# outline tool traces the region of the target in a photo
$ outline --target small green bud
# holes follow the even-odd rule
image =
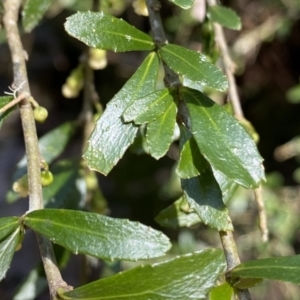
[[[49,170],[45,170],[41,172],[41,182],[42,186],[46,186],[50,185],[53,181],[53,175]]]
[[[34,113],[34,117],[36,121],[42,123],[46,120],[48,116],[48,112],[47,109],[41,106],[36,106],[38,107],[34,108],[33,115]]]

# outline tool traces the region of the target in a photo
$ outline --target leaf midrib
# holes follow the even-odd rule
[[[201,73],[201,76],[204,78],[206,78],[204,72],[200,72],[202,71],[198,68],[197,68],[192,64],[191,64],[182,57],[183,56],[178,55],[174,52],[170,51],[171,50],[166,47],[168,46],[163,47],[160,51],[165,51],[170,53],[174,56],[178,58],[186,63],[191,68],[195,70],[199,73]],[[195,53],[191,51],[190,51],[193,55],[194,55],[198,53]],[[198,82],[200,82],[200,80],[195,80]],[[189,76],[188,76],[185,74],[186,77],[191,77]],[[199,52],[199,58],[201,54]],[[204,61],[203,63],[205,63]]]
[[[163,92],[163,94],[157,98],[155,98],[156,100],[150,102],[150,104],[146,106],[144,104],[144,108],[142,105],[142,109],[138,114],[126,119],[128,122],[133,121],[139,122],[138,121],[136,121],[136,119],[144,117],[144,114],[150,113],[148,112],[160,103],[159,102],[164,100],[168,95],[170,95],[169,91],[168,90]],[[131,105],[132,106],[133,106],[132,110],[133,112],[137,111],[133,107],[137,104],[131,103],[129,107],[125,110],[124,117],[126,114],[126,110],[128,109],[129,111]],[[146,98],[140,98],[141,100],[141,101]],[[159,116],[163,114],[164,113],[157,115]],[[134,101],[138,101],[140,99],[138,99]],[[147,105],[147,101],[145,101],[146,103]]]
[[[114,31],[104,30],[103,31],[101,34],[105,34],[105,33],[109,34],[123,37],[129,42],[133,41],[137,41],[145,44],[148,44],[152,46],[155,44],[152,41],[148,40],[144,40],[130,36],[130,39],[126,38],[126,34],[122,34]],[[96,32],[95,33],[96,35]]]
[[[85,227],[76,227],[69,224],[64,223],[60,223],[56,220],[50,219],[44,219],[35,217],[30,217],[26,219],[29,220],[32,222],[41,223],[39,224],[44,223],[51,222],[51,225],[59,227],[63,229],[64,231],[69,232],[69,229],[80,233],[84,233],[91,236],[96,236],[100,238],[102,238],[106,240],[109,238],[102,234],[101,236],[98,231],[87,229],[89,230],[83,230],[87,228]],[[97,220],[98,226],[100,221],[101,222],[103,226],[102,229],[106,226],[102,220]],[[94,222],[95,220],[90,219],[88,223],[89,225],[96,223]],[[37,227],[36,231],[39,231],[39,227]],[[136,232],[135,231],[134,236],[136,236]],[[26,224],[26,220],[25,218],[25,222]],[[55,236],[54,239],[56,240]]]
[[[263,269],[267,269],[265,268],[271,269],[288,270],[300,270],[300,265],[299,267],[293,266],[272,266],[269,265],[265,266],[255,266],[245,267],[245,269],[237,269],[232,271],[233,276],[235,273],[236,272],[243,272],[248,270]],[[238,274],[237,276],[239,276]],[[300,275],[299,276],[300,278]]]
[[[196,103],[201,104],[197,106],[205,113],[205,114],[210,122],[216,130],[220,136],[220,138],[222,141],[226,146],[226,147],[229,151],[229,152],[233,154],[233,157],[236,157],[240,167],[242,167],[243,170],[246,171],[247,177],[249,177],[249,173],[247,169],[247,168],[244,167],[244,164],[242,164],[240,158],[235,155],[235,153],[233,153],[228,145],[228,143],[226,139],[224,139],[224,136],[220,130],[217,125],[205,109],[203,109],[203,108],[200,101],[198,100],[196,96],[191,93],[188,92],[190,91],[185,90],[185,92],[195,99]],[[256,185],[256,183],[253,179],[251,175],[250,177],[250,181],[251,179],[252,184]],[[231,179],[228,175],[228,178],[234,181],[236,181],[236,179],[232,178]],[[213,105],[218,105],[216,104],[215,104]],[[197,143],[197,140],[196,141]],[[243,181],[244,183],[244,180]]]

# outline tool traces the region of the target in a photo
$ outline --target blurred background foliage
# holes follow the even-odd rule
[[[267,243],[262,243],[258,223],[257,209],[252,192],[239,188],[228,203],[229,209],[235,228],[234,234],[242,261],[271,256],[300,254],[300,85],[299,81],[300,69],[300,0],[265,0],[261,1],[239,0],[221,2],[236,11],[242,19],[243,26],[241,31],[225,31],[237,69],[237,81],[245,116],[254,126],[260,137],[258,147],[263,157],[268,180],[263,187],[263,197],[266,207],[270,235]],[[221,247],[217,232],[202,225],[180,229],[162,229],[154,220],[155,216],[180,196],[179,180],[174,173],[176,150],[171,148],[167,156],[157,161],[142,153],[140,146],[137,142],[107,177],[100,175],[95,176],[83,168],[79,170],[83,136],[83,131],[76,127],[64,151],[55,158],[50,168],[59,180],[64,180],[65,189],[60,197],[62,206],[79,207],[121,218],[125,217],[165,231],[174,244],[169,256],[184,253],[207,247]],[[29,34],[21,35],[29,58],[27,65],[32,94],[37,101],[48,109],[49,116],[46,122],[38,125],[38,135],[42,136],[65,122],[78,119],[83,105],[83,95],[79,86],[74,98],[64,98],[62,91],[68,77],[78,66],[85,46],[67,34],[62,26],[66,18],[77,10],[91,10],[91,1],[69,0],[53,0],[50,8],[40,25]],[[218,62],[219,54],[215,46],[211,23],[205,17],[205,1],[197,0],[191,10],[183,10],[166,1],[162,1],[162,16],[169,41],[203,52],[214,62]],[[0,132],[0,216],[21,215],[27,210],[27,201],[7,194],[11,187],[16,165],[25,153],[18,111],[5,122]],[[107,60],[95,74],[95,85],[103,108],[133,73],[142,61],[144,54],[135,52],[119,53],[108,52],[104,55]],[[37,282],[38,274],[43,275],[40,266],[28,275],[30,270],[38,266],[39,255],[33,234],[28,232],[22,248],[16,255],[6,279],[0,283],[0,299],[33,299],[23,293],[18,295],[17,287],[24,281]],[[75,286],[102,276],[109,276],[122,269],[132,267],[135,263],[121,262],[100,262],[92,258],[81,256],[73,256],[57,247],[58,259],[62,267],[65,280]],[[103,0],[100,5],[102,10],[124,19],[146,33],[150,30],[147,17],[143,16],[143,1]],[[254,299],[293,300],[300,299],[300,290],[297,286],[276,282],[265,282],[251,290]],[[0,93],[7,91],[12,82],[12,69],[4,32],[0,28]],[[38,282],[41,291],[36,299],[48,299],[47,291],[43,292],[44,280],[41,276]],[[223,103],[225,98],[223,94],[210,94],[214,100]],[[50,206],[54,191],[45,190],[44,196],[49,200]],[[57,144],[63,140],[57,137]]]

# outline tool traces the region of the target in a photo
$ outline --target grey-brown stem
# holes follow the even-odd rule
[[[29,190],[29,211],[39,209],[43,209],[43,202],[41,182],[40,161],[40,154],[38,146],[38,141],[32,107],[30,101],[30,92],[25,61],[25,54],[18,29],[18,16],[22,1],[20,0],[4,0],[4,14],[3,21],[12,58],[14,81],[14,88],[20,87],[18,93],[25,96],[19,105],[23,130],[26,153]],[[37,235],[40,250],[49,286],[51,298],[55,297],[56,291],[58,286],[68,289],[67,284],[62,280],[61,275],[57,267],[55,258],[51,242],[47,238]]]
[[[157,48],[159,48],[167,44],[168,44],[161,18],[160,13],[161,3],[157,0],[146,0],[146,3],[149,15],[149,20],[152,32],[153,39]],[[172,87],[179,86],[182,84],[181,83],[177,74],[172,71],[165,63],[164,65],[165,75],[164,82],[166,87]]]
[[[229,270],[240,264],[240,261],[235,242],[233,237],[233,233],[230,231],[220,231],[219,233],[225,256],[227,264],[227,269]],[[251,300],[251,298],[250,294],[248,290],[237,290],[239,289],[235,290],[235,298],[238,300]]]
[[[238,119],[243,119],[244,117],[243,111],[241,106],[240,99],[238,94],[237,87],[235,79],[234,72],[235,67],[230,56],[229,50],[227,44],[222,26],[216,23],[213,24],[215,35],[215,39],[220,51],[224,66],[224,68],[228,81],[229,85],[228,92],[229,99],[232,105],[235,117]],[[217,5],[217,0],[206,0],[210,6]]]

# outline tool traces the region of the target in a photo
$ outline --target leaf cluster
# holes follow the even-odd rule
[[[0,218],[0,279],[4,278],[16,250],[20,248],[25,232],[30,229],[48,238],[53,242],[76,254],[83,254],[106,260],[143,260],[164,256],[171,247],[168,237],[161,232],[137,222],[105,216],[103,208],[97,213],[80,211],[80,201],[73,201],[89,193],[94,197],[101,198],[101,192],[97,186],[94,171],[107,175],[119,161],[130,146],[142,135],[144,151],[156,160],[166,155],[174,142],[180,153],[175,172],[181,181],[182,193],[180,198],[157,215],[156,220],[161,226],[174,228],[190,226],[203,223],[218,231],[234,231],[226,204],[238,185],[251,189],[258,188],[265,179],[262,158],[258,152],[255,142],[242,124],[223,107],[208,97],[205,92],[213,90],[224,92],[228,89],[228,82],[222,71],[203,54],[175,44],[156,45],[154,38],[121,19],[102,11],[98,12],[76,12],[65,21],[66,32],[89,47],[117,52],[138,51],[148,51],[145,59],[133,75],[108,104],[105,110],[96,123],[83,154],[84,160],[89,169],[82,167],[82,162],[71,160],[56,161],[51,167],[54,175],[54,182],[43,190],[44,203],[48,208],[29,212],[21,217]],[[299,256],[270,258],[246,262],[225,273],[226,265],[223,251],[219,249],[208,249],[176,257],[170,260],[154,264],[142,265],[107,278],[101,279],[70,291],[57,290],[60,299],[205,299],[209,293],[211,299],[230,299],[236,289],[246,289],[255,285],[264,279],[280,280],[300,284]],[[68,122],[55,129],[40,139],[39,146],[43,160],[43,171],[48,172],[48,167],[64,150],[74,131],[75,123]],[[51,4],[49,0],[27,0],[23,10],[23,28],[29,33],[38,23]],[[206,15],[211,21],[231,29],[239,30],[242,26],[239,17],[230,9],[220,6],[211,6]],[[159,70],[164,67],[179,79],[177,83],[168,82],[165,88],[156,89]],[[18,165],[14,178],[19,185],[25,180],[24,188],[28,187],[26,175],[26,157]],[[174,4],[185,9],[191,8],[193,1],[173,0]],[[5,107],[13,97],[0,97],[0,108]],[[0,126],[13,110],[9,109],[0,115]],[[20,195],[10,191],[9,199],[14,202]],[[217,286],[217,280],[225,276],[227,281]],[[78,187],[78,181],[87,192]]]

